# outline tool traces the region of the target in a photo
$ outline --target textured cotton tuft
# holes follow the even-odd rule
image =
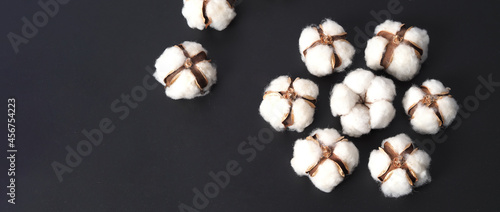
[[[316,76],[320,77],[328,75],[336,71],[341,72],[352,63],[352,58],[355,52],[354,48],[345,38],[341,38],[329,40],[329,38],[345,34],[343,27],[329,19],[325,19],[320,26],[308,26],[302,30],[299,40],[299,48],[302,60],[305,62],[307,68],[310,73]],[[340,64],[339,62],[335,68],[332,64],[332,59],[335,59],[334,52],[340,59]],[[320,33],[321,30],[323,34]]]
[[[400,22],[389,20],[387,20],[375,28],[375,36],[368,41],[365,51],[365,59],[368,67],[374,70],[386,69],[386,72],[401,81],[407,81],[412,79],[419,71],[421,64],[426,60],[428,53],[428,45],[430,40],[426,30],[415,27],[408,29],[403,37],[406,42],[401,42],[394,50],[392,60],[387,67],[382,66],[381,63],[383,57],[386,52],[386,48],[390,42],[398,42],[397,39],[390,38],[389,40],[379,35],[380,31],[384,31],[396,35],[402,25]],[[422,51],[421,56],[409,43],[419,46]]]
[[[412,192],[413,188],[421,186],[431,181],[431,177],[428,170],[430,165],[431,158],[426,152],[415,148],[410,138],[405,134],[400,134],[398,135],[387,139],[382,142],[382,147],[377,150],[373,150],[370,155],[368,166],[371,173],[372,178],[381,184],[381,189],[385,196],[395,198],[406,195]],[[389,143],[391,148],[399,156],[391,158],[389,151],[387,149],[388,145],[385,143]]]
[[[292,167],[298,176],[308,176],[314,185],[323,192],[330,192],[339,184],[344,180],[345,175],[352,173],[358,164],[359,160],[359,154],[358,150],[353,143],[345,139],[334,129],[329,128],[325,129],[315,129],[307,139],[298,139],[295,143],[293,157],[290,162]],[[339,163],[346,167],[347,173],[346,173],[340,168]],[[335,161],[329,158],[333,156],[339,159]]]
[[[342,83],[337,84],[333,87],[330,100],[331,111],[334,117],[340,116],[343,130],[343,133],[353,137],[358,137],[371,131],[371,129],[381,129],[387,127],[395,115],[395,109],[392,102],[396,94],[395,86],[392,80],[379,76],[375,76],[372,72],[361,69],[356,69],[348,74]]]
[[[446,127],[450,125],[456,117],[459,107],[456,101],[449,93],[449,88],[446,88],[439,80],[429,79],[424,82],[421,87],[413,86],[405,93],[403,100],[403,105],[405,112],[409,115],[411,119],[410,123],[415,131],[422,134],[435,134],[439,131],[441,127]]]
[[[182,15],[186,18],[188,26],[194,29],[202,30],[209,26],[219,31],[224,30],[230,23],[234,18],[236,14],[233,7],[229,1],[225,0],[184,0],[184,5],[182,9]],[[204,19],[204,14],[204,10],[208,20]],[[203,3],[205,1],[208,3]]]
[[[259,109],[261,115],[275,130],[280,131],[287,129],[294,131],[301,132],[313,122],[316,99],[319,93],[318,86],[310,80],[297,78],[294,80],[287,76],[281,76],[271,81],[265,90],[264,96]]]
[[[187,68],[186,63],[189,58],[184,54],[187,53],[191,57],[208,52],[200,44],[195,42],[185,41],[182,44],[170,47],[165,50],[155,62],[156,71],[153,75],[159,83],[160,82],[165,88],[165,94],[172,99],[190,99],[208,94],[211,86],[216,83],[216,67],[208,60],[201,60],[197,63],[192,65],[192,67]],[[198,82],[195,76],[191,70],[193,68],[200,71],[199,76],[206,79]],[[175,80],[173,80],[171,85],[166,86],[166,77],[173,74]],[[206,86],[201,88],[199,85],[202,81],[206,81]],[[177,73],[174,71],[180,71]]]

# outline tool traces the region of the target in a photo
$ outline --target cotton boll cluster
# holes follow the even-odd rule
[[[299,50],[309,72],[314,75],[320,77],[331,74],[335,71],[341,72],[352,63],[352,58],[355,52],[354,48],[346,39],[345,41],[346,33],[342,26],[329,19],[325,19],[320,26],[309,26],[303,29],[299,39]]]
[[[413,146],[411,139],[405,134],[400,134],[396,136],[389,138],[382,142],[382,147],[377,150],[373,150],[370,155],[368,167],[374,180],[381,183],[381,189],[385,196],[390,197],[399,197],[411,193],[414,187],[419,187],[431,181],[430,174],[428,170],[430,165],[431,158],[425,151],[419,150]]]
[[[305,139],[298,139],[295,143],[293,157],[290,163],[297,175],[302,176],[307,175],[315,186],[323,192],[331,192],[338,184],[342,182],[345,176],[352,173],[358,164],[359,160],[359,152],[355,145],[351,142],[343,138],[335,129],[329,128],[325,129],[317,129],[313,131],[311,135]]]
[[[395,86],[392,80],[379,76],[375,76],[372,72],[361,69],[356,69],[347,75],[343,82],[335,85],[332,89],[330,103],[332,113],[335,117],[340,116],[343,129],[343,133],[353,137],[358,137],[371,131],[371,129],[381,129],[387,127],[395,115],[395,109],[392,102],[396,94]]]
[[[211,86],[216,83],[216,68],[207,57],[207,52],[200,43],[186,41],[181,44],[167,48],[163,53],[156,61],[155,65],[156,69],[154,76],[161,84],[165,86],[165,92],[167,96],[173,99],[190,99],[208,94]]]
[[[416,132],[423,134],[434,134],[438,132],[440,128],[449,126],[455,118],[459,107],[456,101],[449,93],[449,88],[446,88],[439,80],[429,79],[424,82],[421,87],[413,86],[405,93],[403,100],[403,106],[406,112],[411,118],[411,125]]]
[[[203,30],[209,26],[217,30],[221,31],[225,29],[230,23],[234,18],[236,14],[234,10],[234,0],[184,0],[184,6],[182,9],[182,14],[186,19],[189,26],[194,29]]]
[[[415,27],[410,27],[399,22],[387,20],[375,28],[375,36],[368,41],[365,51],[365,59],[368,67],[374,70],[378,70],[385,69],[390,74],[399,80],[404,81],[411,80],[419,71],[421,64],[426,60],[428,53],[428,45],[430,40],[426,30]]]
[[[265,90],[265,93],[259,109],[261,115],[266,121],[270,123],[273,128],[278,131],[282,131],[288,129],[301,132],[313,122],[316,99],[319,93],[318,86],[310,80],[297,78],[294,80],[287,76],[280,76],[272,81]]]

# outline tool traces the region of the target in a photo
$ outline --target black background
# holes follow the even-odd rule
[[[427,29],[430,36],[429,57],[416,77],[410,82],[396,82],[397,96],[394,102],[398,114],[388,127],[352,140],[360,151],[360,164],[353,174],[330,193],[324,193],[315,188],[307,177],[297,177],[290,165],[295,140],[306,136],[315,128],[333,127],[341,131],[340,120],[330,115],[329,92],[334,84],[342,81],[346,73],[338,73],[318,79],[308,73],[299,55],[298,40],[302,28],[310,24],[319,24],[322,19],[329,17],[341,24],[348,33],[348,39],[358,49],[349,70],[364,66],[364,44],[354,40],[362,34],[372,35],[373,27],[385,18],[379,19],[372,14],[387,11],[389,1],[313,0],[243,0],[236,8],[238,15],[226,30],[221,32],[210,29],[202,31],[190,29],[181,14],[182,1],[71,1],[59,9],[27,44],[21,44],[16,55],[6,35],[11,32],[21,35],[22,16],[32,19],[34,13],[41,10],[36,1],[3,0],[1,4],[1,96],[6,120],[7,98],[16,97],[16,205],[7,204],[7,190],[6,127],[2,127],[0,186],[1,211],[177,211],[180,204],[192,205],[194,187],[202,190],[206,184],[213,181],[207,173],[224,170],[228,161],[237,160],[242,171],[230,179],[229,185],[212,198],[203,211],[278,211],[405,210],[498,210],[499,168],[499,87],[486,99],[474,103],[480,76],[500,81],[498,70],[498,55],[500,51],[498,1],[401,1],[402,12],[390,15],[392,19]],[[431,140],[433,136],[417,134],[413,131],[402,108],[401,100],[404,93],[412,84],[419,84],[429,78],[439,79],[452,90],[452,94],[469,115],[456,125],[457,129],[447,129],[432,149],[423,147],[432,155],[431,183],[416,189],[414,193],[398,199],[385,198],[376,183],[370,176],[367,166],[370,151],[378,147],[383,139],[405,132],[417,141]],[[122,121],[110,107],[111,103],[140,86],[147,72],[164,49],[187,40],[200,41],[216,64],[218,81],[207,96],[190,100],[175,101],[166,97],[161,86],[147,92],[147,96]],[[249,162],[237,150],[240,143],[270,127],[257,113],[264,87],[274,78],[286,74],[311,79],[319,85],[320,93],[314,122],[302,133],[273,131],[273,140]],[[112,119],[115,130],[104,136],[104,140],[59,182],[51,166],[54,161],[65,164],[66,146],[73,148],[86,137],[80,131],[98,128],[102,118]]]

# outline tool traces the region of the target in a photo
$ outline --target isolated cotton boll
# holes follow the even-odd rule
[[[297,78],[294,80],[287,76],[280,76],[272,81],[265,90],[264,96],[259,109],[261,115],[275,130],[280,131],[288,129],[301,132],[312,123],[315,109],[316,98],[319,94],[318,86],[311,81],[310,80]]]
[[[182,14],[186,19],[189,27],[196,29],[203,30],[209,26],[217,30],[221,31],[225,29],[230,23],[236,15],[234,8],[236,0],[184,0],[184,5],[182,9]]]
[[[422,134],[435,134],[439,131],[441,127],[446,127],[450,125],[456,117],[459,107],[456,101],[449,93],[450,89],[445,87],[439,80],[429,79],[424,82],[421,87],[413,86],[405,93],[403,100],[403,105],[405,112],[409,115],[411,119],[410,123],[415,131]]]
[[[344,180],[345,176],[351,174],[357,166],[359,161],[359,154],[358,150],[353,143],[349,141],[339,134],[336,129],[328,128],[326,129],[316,129],[305,139],[298,139],[295,143],[293,157],[290,163],[295,172],[300,176],[307,175],[315,186],[323,192],[330,192],[340,183]]]
[[[380,148],[371,152],[368,165],[372,178],[381,184],[381,189],[386,197],[394,197],[396,198],[411,193],[414,187],[421,186],[431,181],[431,178],[428,170],[430,165],[431,158],[425,151],[419,150],[414,146],[410,138],[405,134],[401,134],[384,140]]]
[[[426,59],[428,55],[428,45],[430,40],[426,30],[417,27],[413,27],[391,20],[387,20],[375,28],[375,36],[367,41],[367,46],[365,50],[365,58],[367,66],[374,70],[378,70],[385,69],[390,74],[399,80],[404,81],[411,80],[419,71],[421,65]]]
[[[346,39],[346,33],[340,25],[330,19],[326,19],[318,26],[308,26],[302,30],[299,40],[299,48],[302,60],[304,61],[309,72],[314,75],[320,77],[328,75],[336,71],[341,72],[352,63],[352,58],[355,52],[354,48]]]
[[[161,84],[165,86],[165,92],[167,96],[173,99],[190,99],[208,94],[211,86],[216,83],[216,70],[215,65],[210,62],[207,55],[207,51],[203,48],[201,44],[188,41],[186,41],[181,44],[167,48],[163,53],[155,62],[156,71],[153,75]]]
[[[395,109],[392,102],[396,94],[395,86],[392,80],[379,76],[375,76],[372,72],[361,69],[356,69],[348,74],[342,83],[336,84],[332,89],[330,101],[331,110],[334,117],[340,116],[343,130],[343,133],[353,137],[358,137],[371,131],[371,129],[381,129],[387,127],[393,119],[395,115]]]

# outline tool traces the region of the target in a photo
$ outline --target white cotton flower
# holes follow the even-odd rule
[[[342,83],[337,84],[333,87],[330,100],[331,111],[334,117],[340,116],[343,129],[343,133],[353,137],[358,137],[371,131],[371,129],[381,129],[387,127],[395,115],[395,109],[392,104],[392,102],[396,94],[395,86],[392,80],[379,76],[375,76],[372,72],[361,69],[356,69],[348,74]]]
[[[381,183],[381,189],[386,197],[393,197],[395,198],[409,194],[413,189],[415,187],[421,186],[431,181],[431,178],[428,170],[430,165],[431,158],[425,151],[419,150],[414,146],[410,138],[405,134],[400,134],[398,135],[384,140],[381,147],[377,150],[373,150],[370,155],[368,167],[374,180]]]
[[[359,152],[355,145],[351,142],[345,139],[333,128],[328,128],[324,129],[317,129],[312,132],[310,136],[305,139],[298,139],[295,143],[293,157],[290,162],[293,169],[299,176],[303,176],[307,175],[315,186],[323,192],[331,192],[338,184],[342,182],[346,175],[348,175],[352,173],[358,164],[359,160]]]
[[[278,131],[282,131],[288,128],[288,129],[301,132],[313,122],[316,99],[319,93],[318,86],[310,80],[297,78],[294,80],[287,76],[280,76],[272,81],[265,90],[264,96],[259,109],[261,115],[266,121],[270,123],[273,128]]]
[[[200,43],[186,41],[181,44],[167,48],[157,60],[155,65],[156,71],[153,75],[161,84],[165,86],[165,92],[167,96],[173,99],[190,99],[208,94],[211,86],[216,83],[216,70],[215,65],[212,64],[207,57],[207,52]]]
[[[367,45],[365,51],[365,58],[367,66],[374,70],[378,70],[385,69],[387,73],[388,73],[401,81],[407,81],[412,79],[419,71],[421,65],[426,59],[428,55],[428,45],[430,40],[426,30],[415,27],[411,27],[395,21],[387,20],[375,28],[375,36],[367,41]]]
[[[439,80],[429,79],[424,82],[421,87],[413,86],[405,93],[403,100],[403,106],[406,113],[410,116],[413,129],[417,132],[423,134],[436,134],[440,128],[449,126],[455,118],[458,111],[459,107],[456,101],[449,93],[449,88],[446,88]]]
[[[182,9],[182,14],[186,19],[189,27],[194,29],[203,30],[209,26],[219,31],[224,30],[230,23],[234,18],[236,14],[234,10],[234,0],[184,0],[184,5]]]
[[[329,19],[325,19],[320,26],[308,26],[302,30],[299,40],[299,48],[302,60],[305,62],[307,68],[310,73],[316,76],[320,77],[328,75],[336,71],[341,72],[352,63],[352,58],[355,52],[354,48],[346,39],[346,33],[342,26]]]

